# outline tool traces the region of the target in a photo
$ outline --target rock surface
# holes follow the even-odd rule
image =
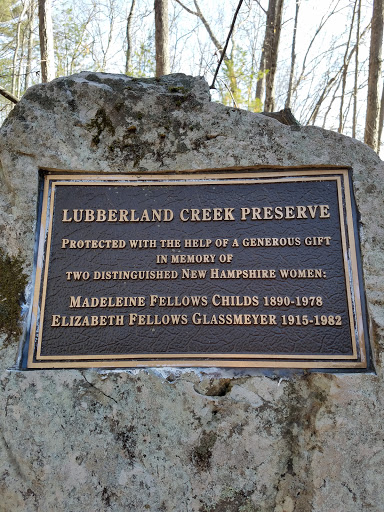
[[[10,255],[20,255],[25,261],[25,271],[31,281],[38,184],[38,169],[111,173],[134,173],[256,167],[352,167],[354,191],[360,216],[359,227],[375,374],[317,373],[210,369],[109,371],[98,370],[12,371],[19,340],[2,338],[0,349],[1,364],[0,511],[92,511],[279,512],[382,512],[384,499],[383,362],[384,337],[383,280],[384,255],[383,164],[371,149],[350,138],[314,127],[284,126],[274,119],[210,102],[207,84],[201,79],[176,74],[158,79],[134,79],[121,75],[82,73],[30,88],[3,125],[0,134],[0,248]],[[25,294],[30,299],[30,285]]]

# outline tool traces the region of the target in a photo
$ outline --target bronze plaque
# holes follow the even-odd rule
[[[282,367],[311,368],[365,368],[367,364],[361,297],[349,174],[348,170],[280,170],[271,172],[249,171],[178,175],[60,175],[52,173],[45,175],[35,283],[29,338],[28,368],[170,366]]]

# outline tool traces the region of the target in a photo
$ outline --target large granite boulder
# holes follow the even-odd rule
[[[365,145],[353,139],[315,127],[284,126],[275,119],[210,102],[208,85],[202,79],[173,74],[159,79],[136,79],[120,75],[84,72],[30,88],[6,120],[0,132],[0,227],[1,269],[0,280],[6,277],[13,300],[23,293],[26,305],[31,299],[34,240],[40,169],[102,173],[140,173],[216,169],[307,167],[350,167],[353,171],[353,184],[359,215],[359,229],[374,371],[359,373],[211,369],[61,370],[15,371],[14,366],[18,350],[18,331],[3,318],[1,345],[1,407],[0,510],[52,512],[79,510],[225,512],[269,511],[282,512],[354,512],[383,510],[383,422],[384,276],[383,165],[378,156]],[[21,277],[21,264],[24,268],[25,282]]]

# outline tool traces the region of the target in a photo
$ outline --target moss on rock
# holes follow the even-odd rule
[[[23,271],[23,261],[19,256],[14,257],[8,256],[0,249],[0,334],[5,334],[7,341],[21,334],[20,320],[21,306],[21,301],[23,297],[25,287],[27,283],[27,277]]]

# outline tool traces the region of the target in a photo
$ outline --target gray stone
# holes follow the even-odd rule
[[[31,282],[39,169],[112,173],[139,173],[230,168],[234,169],[294,166],[345,167],[353,168],[353,186],[360,217],[359,227],[372,349],[376,373],[343,374],[211,369],[166,369],[114,371],[81,370],[11,371],[18,348],[18,339],[3,340],[0,350],[1,365],[0,511],[116,511],[235,512],[268,511],[281,512],[354,512],[383,510],[383,419],[384,279],[383,163],[368,147],[350,138],[315,127],[290,127],[264,116],[210,102],[208,86],[203,79],[177,75],[153,79],[135,79],[124,76],[85,72],[30,88],[3,125],[0,134],[0,247],[11,255],[21,254],[25,261],[25,270]],[[30,285],[25,294],[30,301]]]

